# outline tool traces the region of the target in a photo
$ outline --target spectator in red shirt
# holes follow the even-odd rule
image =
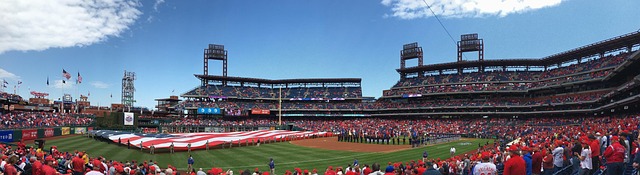
[[[592,166],[593,168],[591,174],[595,173],[595,172],[600,166],[600,162],[601,158],[600,153],[600,143],[598,139],[593,135],[589,135],[589,139],[591,139],[590,147],[592,152]]]
[[[81,158],[83,155],[83,153],[81,152],[77,154],[79,155],[78,156],[73,158],[72,161],[73,175],[83,175],[84,173],[85,164],[83,159]]]
[[[45,159],[45,165],[42,166],[42,175],[56,175],[57,173],[55,169],[53,167],[54,161],[55,161],[53,157],[49,156]]]
[[[524,159],[518,154],[518,148],[515,144],[510,146],[510,147],[506,150],[510,152],[511,158],[504,163],[504,175],[522,175],[526,174],[526,167]]]
[[[18,157],[14,155],[8,158],[6,164],[4,166],[4,175],[18,175],[17,169],[14,166],[14,164],[18,161]]]
[[[553,172],[554,165],[553,164],[553,160],[554,158],[552,152],[549,148],[546,148],[546,150],[544,154],[546,154],[543,159],[543,173],[546,175],[551,175]]]
[[[603,154],[606,160],[607,172],[608,175],[618,175],[623,173],[624,168],[623,163],[625,156],[625,147],[620,144],[619,141],[619,137],[614,135],[611,139],[612,144],[606,148],[605,152]]]
[[[32,163],[32,175],[42,175],[42,166],[43,166],[41,162],[41,158],[34,156],[30,158],[30,160]]]
[[[543,157],[542,153],[537,146],[533,146],[532,164],[532,174],[535,175],[540,175],[542,166]]]

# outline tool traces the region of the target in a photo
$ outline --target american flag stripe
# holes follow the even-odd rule
[[[191,143],[191,149],[198,149],[205,148],[208,140],[210,148],[211,147],[231,142],[236,143],[243,143],[255,141],[258,139],[264,140],[265,139],[276,139],[292,137],[305,137],[326,135],[327,132],[292,131],[272,130],[273,131],[265,130],[242,132],[214,133],[194,133],[172,134],[164,134],[160,135],[156,134],[136,134],[132,133],[96,130],[91,133],[108,133],[100,136],[107,138],[112,141],[117,143],[120,138],[122,144],[126,145],[128,140],[135,148],[140,148],[140,142],[142,142],[142,148],[149,148],[152,144],[156,148],[169,148],[173,141],[175,150],[186,150],[189,143]]]

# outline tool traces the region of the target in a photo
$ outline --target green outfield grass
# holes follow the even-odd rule
[[[429,152],[429,158],[440,158],[444,159],[449,157],[449,150],[451,146],[455,146],[458,153],[462,154],[477,148],[478,143],[483,144],[487,142],[493,143],[493,140],[477,139],[452,142],[390,153],[366,153],[328,150],[310,148],[294,145],[287,142],[282,143],[264,144],[259,147],[252,146],[248,147],[236,147],[229,149],[219,149],[192,151],[192,155],[195,160],[194,168],[210,169],[212,167],[219,167],[225,170],[230,169],[234,171],[258,168],[262,171],[268,170],[269,158],[274,158],[276,165],[276,172],[280,174],[287,170],[291,170],[296,167],[309,170],[316,168],[322,173],[327,166],[340,166],[345,167],[356,159],[362,164],[380,163],[385,166],[387,162],[404,162],[421,159],[422,154],[425,150]],[[56,139],[45,142],[47,147],[55,145],[62,151],[86,150],[89,156],[103,156],[110,160],[122,161],[129,160],[150,160],[157,161],[161,168],[166,168],[168,163],[184,171],[187,166],[187,159],[189,155],[187,152],[176,152],[175,154],[163,153],[152,155],[147,152],[142,152],[138,149],[129,149],[125,146],[119,146],[113,143],[109,144],[80,136]],[[470,142],[470,145],[461,145],[462,142]]]

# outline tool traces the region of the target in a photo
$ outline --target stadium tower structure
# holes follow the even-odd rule
[[[203,71],[204,69],[203,75],[209,75],[209,60],[215,60],[222,61],[222,76],[225,77],[227,76],[227,60],[228,56],[227,54],[227,50],[224,49],[224,45],[213,44],[209,44],[208,48],[204,49],[204,56],[203,63],[204,61]],[[202,83],[203,86],[207,86],[206,81],[203,80]],[[227,82],[223,82],[224,85]]]
[[[121,96],[122,94],[121,101],[122,105],[130,110],[133,106],[135,102],[134,94],[135,90],[134,81],[136,80],[136,76],[135,72],[129,72],[125,70],[124,75],[122,79],[122,89]]]
[[[418,59],[418,66],[423,66],[423,51],[421,46],[420,48],[418,44],[419,43],[415,42],[414,43],[406,44],[403,46],[403,50],[401,50],[400,55],[401,69],[407,68],[406,67],[406,62],[407,60]],[[400,73],[400,78],[403,79],[407,78],[407,73]],[[418,77],[419,76],[421,77],[424,73],[416,72]]]
[[[391,88],[383,91],[383,96],[377,102],[386,106],[393,106],[378,110],[373,116],[436,116],[443,117],[482,116],[505,116],[509,117],[551,115],[595,115],[624,110],[637,107],[638,96],[640,75],[640,56],[638,50],[640,43],[640,32],[633,32],[542,58],[524,59],[484,59],[484,48],[483,41],[477,38],[477,34],[463,35],[458,48],[458,60],[454,62],[405,67],[401,66],[397,71],[402,78]],[[479,51],[479,60],[461,60],[461,52]],[[401,53],[405,53],[406,45]]]
[[[193,75],[203,83],[180,96],[186,99],[182,104],[188,114],[198,114],[198,108],[220,108],[222,112],[221,116],[274,116],[278,110],[278,101],[281,97],[283,106],[300,106],[294,110],[290,108],[282,110],[283,117],[296,116],[341,115],[362,115],[364,114],[349,112],[353,110],[330,110],[328,106],[321,109],[311,109],[303,107],[306,105],[312,105],[321,104],[329,106],[337,105],[347,103],[362,103],[361,78],[319,78],[307,79],[303,78],[297,79],[269,79],[242,77],[226,76],[226,68],[227,52],[222,45],[209,45],[209,49],[205,49],[204,75]],[[223,60],[223,75],[211,75],[207,73],[208,67],[207,59]]]

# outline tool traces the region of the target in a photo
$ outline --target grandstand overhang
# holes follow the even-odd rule
[[[400,73],[406,73],[423,72],[444,70],[453,69],[457,69],[475,67],[483,67],[506,66],[516,66],[543,67],[545,64],[538,59],[503,59],[499,60],[486,60],[482,61],[476,60],[445,63],[434,64],[421,66],[402,69],[396,69]]]
[[[501,66],[506,67],[514,66],[519,67],[546,67],[560,64],[574,60],[598,55],[602,56],[607,53],[614,52],[622,50],[631,51],[632,48],[640,45],[640,31],[636,31],[634,32],[615,37],[591,44],[567,51],[541,58],[531,59],[502,59],[478,61],[466,61],[443,63],[396,69],[397,72],[401,74],[446,70],[457,70],[477,67],[477,68],[494,66],[497,67]]]
[[[279,79],[275,80],[267,79],[254,78],[242,77],[222,76],[208,75],[197,75],[196,73],[195,77],[203,81],[211,81],[234,82],[254,83],[265,84],[277,85],[294,84],[307,84],[318,83],[341,84],[350,84],[361,85],[361,78],[324,78],[302,79]]]

